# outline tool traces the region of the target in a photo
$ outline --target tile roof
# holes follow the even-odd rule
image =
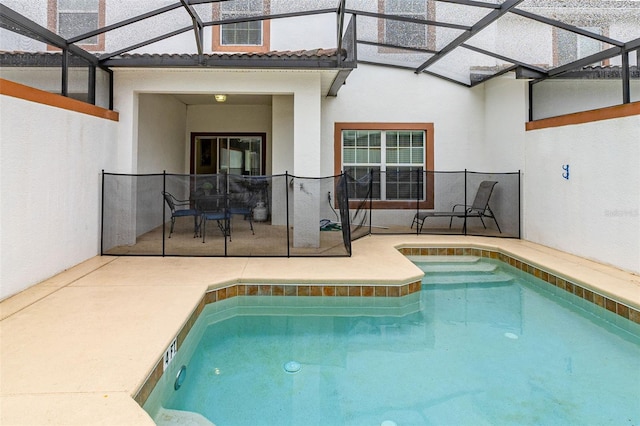
[[[125,66],[134,64],[152,66],[210,66],[229,65],[254,67],[267,66],[297,66],[326,68],[337,63],[337,49],[325,49],[319,48],[310,50],[255,52],[221,53],[208,53],[201,56],[197,54],[169,54],[127,53],[103,59],[103,63],[109,66]],[[7,66],[60,66],[62,58],[61,52],[38,52],[6,51],[0,53],[0,64]],[[72,56],[72,64],[84,64],[84,60]],[[343,51],[341,59],[345,59],[345,52]],[[99,54],[95,55],[100,58]]]

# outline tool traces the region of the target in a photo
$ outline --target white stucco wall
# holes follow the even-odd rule
[[[294,100],[293,96],[285,96],[281,95],[272,97],[273,125],[273,139],[274,143],[272,149],[272,174],[276,175],[280,175],[292,169],[294,156]],[[273,190],[271,200],[272,224],[277,225],[286,225],[287,197],[285,190]],[[293,209],[292,201],[293,196],[289,193],[289,212]],[[288,184],[286,191],[290,191]],[[292,222],[293,218],[288,218]]]
[[[0,96],[0,108],[2,115],[0,122],[0,192],[1,196],[0,227],[0,299],[10,296],[36,283],[98,254],[100,249],[101,170],[114,168],[116,147],[115,142],[118,126],[116,122],[6,96]]]
[[[293,96],[274,96],[272,101],[273,121],[273,139],[274,143],[272,149],[272,174],[282,174],[289,170],[293,164],[294,120],[294,100]]]
[[[280,71],[196,70],[130,70],[115,70],[116,86],[114,96],[114,103],[121,114],[122,124],[119,139],[131,145],[130,171],[134,171],[133,153],[138,151],[138,131],[137,126],[138,94],[145,93],[165,94],[182,93],[204,94],[225,93],[231,95],[235,93],[271,95],[292,95],[298,105],[318,101],[319,88],[314,91],[309,89],[320,84],[317,74],[313,72]],[[215,106],[192,106],[188,108],[185,143],[190,132],[203,131],[256,131],[270,133],[272,117],[267,106],[234,106],[226,105],[221,107]],[[312,126],[303,126],[306,120],[319,122],[319,109],[304,109],[296,110],[298,116],[294,123],[297,139],[316,139],[318,131]],[[122,163],[126,165],[128,152],[123,152]],[[274,146],[280,142],[274,141]]]
[[[173,96],[153,94],[140,94],[139,102],[138,147],[137,156],[137,172],[142,174],[149,173],[158,173],[164,170],[168,173],[185,173],[184,164],[189,161],[185,159],[184,143],[186,127],[187,107]]]
[[[361,65],[350,77],[336,98],[322,98],[318,76],[305,72],[142,71],[117,70],[115,104],[121,115],[119,123],[2,96],[2,167],[0,177],[2,240],[0,248],[2,267],[2,298],[21,290],[99,252],[100,190],[100,169],[121,173],[188,172],[189,135],[193,131],[264,131],[268,136],[268,173],[288,172],[302,176],[326,176],[334,174],[334,122],[433,122],[435,127],[435,170],[523,171],[523,238],[636,272],[640,271],[639,174],[640,153],[638,146],[640,118],[632,117],[564,127],[524,132],[526,112],[526,83],[504,75],[472,90],[427,76],[397,70]],[[171,93],[212,93],[216,92],[269,94],[273,98],[272,106],[183,106]],[[413,212],[388,210],[375,212],[378,221],[405,215],[409,224]],[[334,217],[322,197],[318,217]],[[561,178],[563,164],[571,164],[571,180]],[[290,199],[293,205],[298,194],[315,188],[293,188]],[[317,218],[304,215],[304,224],[316,229]],[[39,268],[31,267],[34,256],[39,259]],[[40,126],[31,126],[33,117],[38,117]],[[41,220],[40,211],[47,211],[47,221]]]
[[[334,169],[334,122],[421,122],[434,123],[434,169],[438,171],[455,171],[512,172],[523,168],[523,149],[524,123],[527,115],[526,82],[505,76],[471,89],[426,75],[417,75],[401,70],[361,65],[349,77],[346,85],[341,88],[336,98],[323,99],[322,144],[322,176],[331,175]],[[376,210],[373,216],[374,224],[382,226],[403,222],[410,224],[415,212],[408,210]],[[323,203],[325,217],[334,217],[327,203]]]
[[[120,161],[122,165],[130,164],[130,173],[136,173],[137,162],[136,157],[139,150],[139,95],[147,93],[168,95],[176,93],[193,94],[206,94],[223,93],[231,95],[240,93],[279,96],[293,96],[293,119],[291,119],[294,144],[290,145],[290,139],[282,141],[289,146],[293,146],[293,160],[288,169],[290,173],[300,176],[318,176],[320,166],[317,160],[320,152],[321,80],[319,73],[311,71],[208,70],[150,70],[146,69],[134,70],[120,69],[115,71],[116,89],[114,95],[114,102],[123,117],[117,139],[132,148],[122,150]],[[188,151],[188,135],[193,131],[250,131],[250,126],[255,126],[255,130],[269,133],[272,120],[267,107],[251,106],[233,108],[228,106],[212,107],[190,107],[187,112],[187,120],[184,149]],[[313,246],[319,242],[318,220],[308,213],[294,216],[294,224],[299,236],[294,235],[294,246]],[[294,190],[294,203],[301,202],[299,207],[308,210],[309,202],[304,202],[304,195],[297,197]],[[301,195],[312,188],[297,189]],[[213,108],[222,108],[218,117]],[[273,141],[272,147],[278,145],[279,141]],[[280,109],[279,114],[284,113],[285,109]],[[306,239],[311,234],[311,240]]]
[[[474,168],[480,171],[503,172],[512,172],[524,169],[524,147],[525,123],[528,119],[528,82],[524,80],[516,80],[512,73],[501,77],[493,79],[473,89],[484,91],[484,134],[476,143],[480,145],[482,153],[476,157]]]
[[[171,95],[141,94],[138,100],[139,104],[138,137],[138,149],[135,155],[137,163],[137,174],[154,174],[164,172],[182,174],[185,161],[184,138],[186,126],[186,106]],[[136,236],[141,235],[159,226],[162,222],[162,211],[163,201],[161,195],[161,191],[163,187],[162,176],[142,179],[138,180],[135,193],[136,207]],[[173,194],[180,197],[184,194]]]
[[[271,167],[272,131],[272,114],[270,105],[217,105],[191,105],[187,107],[185,146],[185,161],[183,165],[183,173],[189,173],[189,153],[190,135],[194,132],[239,133],[265,133],[267,145],[265,174],[270,174]]]
[[[544,129],[527,132],[525,153],[526,175],[523,194],[525,219],[524,238],[531,241],[622,268],[635,273],[640,273],[640,160],[640,115],[583,124]],[[563,178],[563,165],[569,165],[569,181]]]
[[[484,94],[428,75],[417,75],[403,70],[363,65],[359,65],[358,69],[352,72],[336,98],[324,98],[323,106],[322,139],[323,143],[322,166],[322,175],[329,175],[333,173],[333,142],[335,122],[432,122],[435,126],[435,161],[434,166],[436,170],[462,170],[476,167],[475,162],[483,154],[481,141],[484,134]]]
[[[306,16],[302,17],[278,19],[271,21],[271,29],[270,50],[280,51],[291,50],[304,50],[318,48],[332,48],[337,46],[337,30],[330,30],[336,26],[336,15],[329,12],[329,14]],[[272,14],[275,5],[272,1]],[[291,2],[286,2],[289,7]]]
[[[575,80],[549,79],[533,85],[533,119],[536,120],[560,115],[606,107],[620,104],[623,98],[621,81],[612,80],[608,81],[602,80]],[[639,86],[635,83],[634,89]]]

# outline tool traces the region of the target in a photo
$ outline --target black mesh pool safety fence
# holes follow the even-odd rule
[[[337,206],[348,206],[347,191],[338,191],[342,175],[319,178],[298,177],[288,174],[265,176],[250,176],[223,174],[201,175],[160,174],[134,175],[103,173],[102,253],[108,255],[193,256],[264,256],[287,257],[316,256],[350,256],[351,240],[348,223],[344,226],[337,211],[327,202],[330,197]]]
[[[304,257],[309,256],[351,256],[351,241],[370,234],[447,233],[518,238],[520,234],[519,173],[437,172],[418,171],[382,172],[369,171],[356,178],[348,174],[316,178],[290,175],[249,176],[224,174],[190,175],[164,173],[139,175],[103,173],[102,228],[101,252],[105,255],[170,256]],[[478,194],[485,196],[488,189],[488,201],[481,207],[473,206]]]
[[[490,173],[466,171],[429,171],[417,170],[411,171],[401,170],[372,173],[372,181],[380,183],[372,189],[370,216],[371,234],[441,234],[487,236],[509,238],[520,238],[521,229],[520,220],[520,172],[500,173]]]

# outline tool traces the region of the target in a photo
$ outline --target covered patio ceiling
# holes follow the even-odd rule
[[[214,20],[213,5],[221,3],[234,4],[241,0],[194,0],[133,2],[128,10],[118,11],[118,20],[101,22],[97,29],[86,31],[78,28],[76,33],[64,37],[37,23],[47,14],[47,1],[2,0],[0,7],[0,25],[2,29],[38,40],[81,57],[100,67],[227,67],[262,68],[292,67],[353,69],[358,63],[399,68],[419,74],[427,74],[470,87],[511,70],[519,77],[537,79],[553,77],[591,65],[619,65],[629,70],[629,52],[636,70],[640,45],[640,0],[405,0],[401,1],[345,0],[271,1],[267,13],[242,12],[238,18]],[[313,59],[270,54],[252,55],[213,55],[204,48],[204,30],[217,25],[254,21],[290,19],[327,14],[336,16],[326,30],[335,41],[334,46],[306,46],[308,50],[322,49],[333,50],[334,55],[320,55]],[[109,51],[90,52],[82,48],[83,41],[104,34],[110,38]],[[193,32],[192,43],[164,43],[161,51],[154,50],[154,44],[185,35]],[[563,56],[563,42],[590,48],[574,49],[571,55]],[[181,51],[167,51],[168,46],[180,46]],[[620,58],[609,63],[610,58]]]

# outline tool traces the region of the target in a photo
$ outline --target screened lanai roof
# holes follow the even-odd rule
[[[103,67],[203,67],[230,66],[253,68],[307,66],[315,67],[354,68],[358,63],[400,68],[419,74],[425,73],[470,87],[513,69],[518,77],[537,79],[551,77],[589,67],[620,68],[637,73],[640,39],[640,0],[244,0],[93,0],[100,6],[96,17],[84,21],[91,0],[1,0],[0,49],[9,57],[8,53],[24,52],[52,54],[61,49]],[[209,41],[213,32],[219,30],[220,25],[269,21],[272,35],[269,52],[218,53]],[[63,6],[74,13],[76,20],[63,26],[55,22]],[[290,52],[323,52],[318,55]]]

